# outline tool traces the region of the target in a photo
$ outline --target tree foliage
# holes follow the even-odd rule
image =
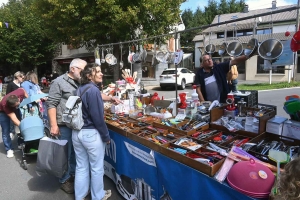
[[[37,66],[45,63],[53,58],[53,53],[57,46],[55,43],[46,36],[45,31],[43,27],[43,21],[34,15],[32,11],[31,5],[33,0],[24,0],[18,1],[14,0],[10,0],[8,4],[1,6],[0,11],[1,21],[10,23],[8,28],[3,26],[0,30],[0,62],[2,63],[11,64],[15,66]]]
[[[129,40],[137,38],[136,31],[139,27],[141,31],[141,37],[153,36],[170,32],[170,25],[179,22],[180,4],[185,0],[92,0],[94,1],[86,0],[36,0],[35,7],[35,11],[40,17],[44,19],[47,31],[49,35],[58,42],[62,42],[76,46],[83,45],[94,47],[98,44],[104,44]]]
[[[196,27],[200,27],[206,25],[211,24],[215,16],[222,14],[231,13],[242,12],[245,4],[245,0],[238,0],[240,1],[232,0],[220,0],[219,2],[215,0],[209,0],[207,7],[206,5],[202,11],[202,9],[198,7],[194,13],[190,10],[184,10],[182,14],[182,19],[187,29]],[[202,31],[200,28],[200,30],[192,31],[191,32],[182,34],[181,39],[181,44],[184,46],[193,46],[193,44],[192,39],[193,39],[195,35],[200,34],[198,33]]]

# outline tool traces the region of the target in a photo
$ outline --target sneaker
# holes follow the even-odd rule
[[[111,190],[105,190],[105,196],[101,199],[103,200],[107,200],[110,196],[111,198],[111,193],[112,195]]]
[[[73,194],[74,192],[74,178],[73,181],[70,177],[68,180],[63,183],[62,183],[60,188],[64,191],[69,194]]]
[[[10,137],[12,141],[13,140],[15,136],[13,133],[10,133]]]
[[[13,150],[8,150],[7,153],[7,158],[11,158],[14,157],[14,153]]]

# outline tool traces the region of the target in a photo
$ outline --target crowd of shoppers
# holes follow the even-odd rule
[[[99,90],[98,85],[101,84],[103,76],[100,65],[94,64],[88,64],[84,60],[76,58],[70,64],[68,72],[60,76],[55,72],[55,78],[50,85],[48,97],[46,101],[50,126],[50,131],[51,135],[68,141],[68,170],[59,181],[61,184],[61,189],[67,193],[75,193],[75,199],[81,200],[86,198],[90,191],[92,199],[107,200],[111,195],[111,190],[104,190],[103,175],[104,177],[104,162],[105,146],[110,143],[110,136],[104,120],[104,109],[103,101],[110,101],[117,104],[122,102],[120,100],[104,94]],[[24,98],[41,93],[37,75],[31,71],[26,74],[17,71],[14,75],[14,80],[7,85],[7,93],[0,102],[0,124],[2,128],[2,137],[8,158],[14,157],[12,143],[10,121],[15,125],[19,127],[21,119],[28,116],[39,115],[39,101],[28,104],[19,109],[19,104]],[[62,114],[69,96],[82,92],[86,87],[90,87],[82,99],[83,105],[82,109],[84,121],[84,127],[79,131],[74,131],[67,127],[62,120]]]

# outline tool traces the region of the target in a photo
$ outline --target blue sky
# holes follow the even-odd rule
[[[245,1],[249,6],[249,10],[261,9],[262,8],[267,8],[271,7],[272,3],[273,0],[247,0]],[[181,6],[181,10],[190,9],[194,12],[197,8],[198,7],[200,7],[202,9],[205,7],[203,6],[207,6],[208,1],[202,0],[187,0],[187,2],[183,3]],[[286,5],[297,4],[298,1],[296,0],[276,0],[277,2],[277,6],[282,6]]]

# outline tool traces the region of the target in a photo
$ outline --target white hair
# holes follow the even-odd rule
[[[87,63],[86,61],[79,58],[76,58],[72,60],[69,66],[69,71],[71,71],[71,67],[77,67],[82,64],[83,65],[85,66]]]

